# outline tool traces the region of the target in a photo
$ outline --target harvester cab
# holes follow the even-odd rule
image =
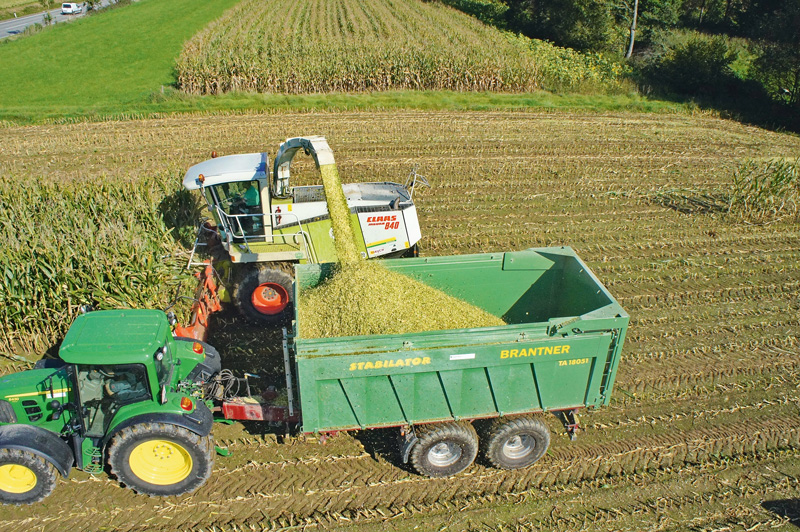
[[[291,317],[293,268],[296,263],[336,262],[337,258],[323,185],[290,186],[290,166],[299,151],[312,156],[317,168],[336,168],[333,153],[323,136],[289,138],[280,145],[271,173],[267,153],[238,154],[214,158],[190,167],[182,181],[187,190],[200,190],[212,214],[213,222],[201,225],[190,265],[201,264],[194,259],[199,246],[205,245],[209,255],[215,259],[215,268],[223,273],[222,300],[234,302],[243,314],[254,321],[283,322]],[[428,183],[414,172],[415,178],[405,183],[381,182],[344,184],[343,188],[351,214],[351,222],[358,238],[359,250],[364,258],[414,256],[421,235],[413,194],[414,186]]]
[[[174,495],[191,491],[203,483],[210,473],[213,460],[213,445],[210,438],[213,415],[205,401],[205,388],[221,368],[219,353],[205,343],[174,337],[166,315],[158,310],[92,311],[77,318],[62,342],[57,360],[42,361],[33,369],[0,377],[0,503],[25,504],[41,500],[53,490],[58,472],[67,477],[72,467],[99,474],[108,464],[113,475],[130,489],[151,495]]]

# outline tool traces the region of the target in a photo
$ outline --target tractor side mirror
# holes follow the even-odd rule
[[[52,400],[49,405],[53,411],[52,420],[54,421],[60,419],[64,409],[63,405],[57,400]]]

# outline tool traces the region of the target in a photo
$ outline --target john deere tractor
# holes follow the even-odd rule
[[[204,399],[204,388],[220,370],[220,357],[214,348],[202,342],[174,337],[167,316],[158,310],[93,311],[78,317],[66,335],[59,351],[60,360],[41,361],[36,368],[0,377],[0,503],[27,504],[44,499],[54,488],[58,473],[67,478],[73,466],[93,474],[107,470],[127,487],[147,495],[175,495],[193,491],[205,482],[212,470],[214,448],[210,434],[213,420],[212,413]]]

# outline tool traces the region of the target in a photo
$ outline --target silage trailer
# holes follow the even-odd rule
[[[292,332],[285,331],[284,346],[288,406],[227,404],[223,407],[230,417],[298,421],[303,432],[324,434],[346,430],[398,427],[401,435],[400,456],[424,476],[450,476],[470,466],[481,446],[488,461],[498,467],[511,469],[530,465],[543,455],[549,443],[549,430],[534,414],[545,412],[557,413],[572,436],[578,426],[574,416],[580,408],[593,409],[609,403],[629,316],[570,247],[557,247],[511,252],[407,259],[381,263],[387,269],[407,275],[504,319],[506,326],[334,338],[306,338],[298,307]],[[301,292],[318,285],[334,272],[333,264],[305,264],[296,266],[295,300],[302,304]],[[392,320],[393,308],[374,309]]]
[[[229,396],[231,374],[221,369],[225,359],[206,343],[180,337],[181,328],[170,329],[166,314],[152,310],[96,311],[77,317],[61,345],[60,359],[0,378],[0,502],[25,505],[43,499],[54,488],[57,472],[66,476],[73,467],[100,474],[106,467],[126,486],[148,495],[176,495],[198,489],[212,471],[211,418],[267,421],[298,426],[300,431],[325,437],[341,431],[395,427],[400,435],[399,455],[423,475],[438,477],[454,475],[470,465],[480,450],[495,467],[512,469],[529,466],[543,455],[551,441],[548,429],[538,416],[544,412],[558,413],[570,434],[578,428],[574,415],[581,408],[593,409],[609,403],[629,317],[572,249],[561,247],[510,252],[408,259],[381,263],[388,269],[410,276],[503,318],[505,326],[338,338],[306,338],[297,308],[291,330],[284,330],[285,394],[267,389],[260,395]],[[294,296],[324,281],[333,272],[333,264],[297,264]],[[374,310],[392,320],[392,307]]]

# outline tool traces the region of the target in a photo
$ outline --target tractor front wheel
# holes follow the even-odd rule
[[[210,475],[213,464],[213,443],[210,436],[202,437],[184,428],[165,423],[141,423],[121,430],[112,440],[108,452],[108,460],[113,475],[127,487],[137,492],[153,496],[163,496],[178,495],[193,491],[203,485]]]
[[[17,505],[30,504],[41,501],[53,491],[56,481],[56,471],[53,465],[39,456],[29,451],[16,449],[0,449],[0,503]]]
[[[281,270],[270,268],[251,270],[239,282],[234,294],[235,303],[243,315],[252,321],[259,322],[282,323],[290,319],[292,311],[292,276]]]

